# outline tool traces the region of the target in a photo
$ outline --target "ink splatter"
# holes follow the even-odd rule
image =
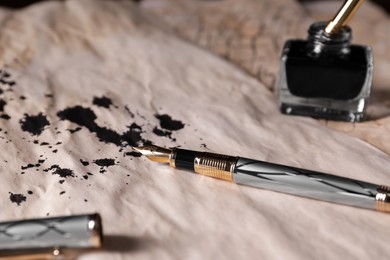
[[[158,136],[169,136],[173,133],[172,132],[168,131],[165,131],[160,129],[156,127],[153,129],[153,133],[157,135]]]
[[[9,120],[11,117],[7,114],[2,114],[0,117],[1,118],[7,120]]]
[[[107,158],[103,159],[99,159],[92,161],[97,165],[103,167],[107,167],[115,165],[115,161],[114,159],[110,159]]]
[[[25,166],[21,166],[21,169],[24,170],[35,167],[35,165],[30,163]]]
[[[53,176],[54,175],[58,175],[62,178],[73,177],[75,177],[75,175],[71,169],[63,168],[62,168],[57,165],[52,165],[50,168],[46,169],[44,169],[45,172],[52,171]],[[63,182],[61,183],[60,181],[61,185]]]
[[[137,146],[143,144],[150,144],[150,141],[146,140],[141,137],[142,130],[141,127],[134,123],[129,126],[129,131],[122,134],[120,134],[108,128],[99,126],[95,121],[97,118],[96,114],[89,108],[85,108],[81,106],[77,106],[68,108],[57,113],[58,117],[62,120],[67,120],[79,125],[87,128],[90,132],[95,133],[99,140],[105,143],[111,143],[121,147],[125,145]]]
[[[101,166],[100,171],[98,172],[103,173],[105,173],[107,171],[106,168],[109,168],[107,167],[115,165],[115,161],[114,159],[110,159],[106,158],[107,159],[98,159],[93,161],[96,165]]]
[[[26,192],[29,194],[30,195],[34,194],[33,193],[33,191],[30,190]]]
[[[132,123],[128,128],[130,129],[122,135],[122,138],[124,142],[128,145],[132,146],[149,145],[151,144],[151,142],[142,138],[141,133],[142,133],[142,129],[141,126],[137,125],[136,123]]]
[[[113,104],[111,100],[111,99],[108,98],[103,96],[104,97],[98,98],[99,97],[94,97],[93,102],[93,104],[98,106],[108,108]]]
[[[135,151],[131,151],[133,152],[126,152],[125,155],[128,156],[137,157],[141,157],[142,155],[143,154]]]
[[[95,121],[97,118],[94,112],[89,108],[85,108],[81,106],[77,106],[69,108],[64,110],[57,113],[58,117],[62,120],[67,120],[77,124],[85,127],[91,132],[96,134],[100,141],[107,143],[112,143],[118,146],[122,145],[121,144],[121,137],[119,134],[112,130],[104,127],[100,127]]]
[[[172,132],[170,131],[165,131],[160,129],[156,127],[153,129],[153,133],[157,135],[158,136],[160,136],[167,137],[173,141],[177,141],[176,140],[175,138],[172,138]]]
[[[167,130],[172,131],[176,131],[181,129],[185,126],[182,122],[178,120],[174,120],[168,115],[167,114],[161,115],[156,114],[155,116],[160,122],[160,127]]]
[[[89,162],[87,161],[83,161],[85,160],[80,159],[81,164],[84,166],[88,166],[89,164]]]
[[[0,99],[0,112],[4,112],[4,108],[7,103],[2,99]]]
[[[37,114],[39,115],[32,116],[25,114],[24,118],[20,120],[21,127],[23,131],[28,132],[32,135],[36,135],[39,136],[43,131],[45,127],[46,126],[50,125],[49,121],[47,120],[46,116],[41,113]]]
[[[39,145],[42,146],[46,146],[50,144],[46,142],[45,142],[43,142]]]
[[[125,106],[125,110],[129,113],[130,117],[133,118],[135,117],[134,113],[132,113],[128,106]]]
[[[65,191],[62,191],[58,194],[62,195],[66,193]]]
[[[83,177],[86,181],[88,179],[88,175],[83,175]]]
[[[14,194],[10,192],[8,193],[10,193],[10,197],[9,197],[12,203],[16,203],[19,207],[21,203],[25,202],[27,198],[22,194]]]

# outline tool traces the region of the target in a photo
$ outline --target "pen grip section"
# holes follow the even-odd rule
[[[211,177],[225,180],[229,181],[233,181],[232,174],[238,157],[235,157],[213,153],[199,152],[181,149],[176,149],[174,157],[175,165],[176,168],[179,168],[191,170],[199,174]]]
[[[378,209],[378,194],[384,194],[379,192],[384,189],[377,185],[365,182],[323,173],[309,170],[275,164],[243,158],[239,158],[237,162],[233,178],[236,183],[255,187],[284,193],[331,202],[336,203],[383,211],[389,211],[382,205],[389,202],[381,202],[382,207]]]

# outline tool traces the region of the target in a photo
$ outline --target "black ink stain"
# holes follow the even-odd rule
[[[137,125],[136,123],[132,123],[129,127],[128,125],[129,130],[122,135],[122,138],[127,145],[134,146],[148,145],[152,144],[150,141],[143,139],[141,135],[142,131],[142,130],[141,126]]]
[[[156,127],[153,129],[153,133],[157,135],[157,136],[161,136],[166,137],[172,140],[172,141],[176,141],[176,139],[174,138],[172,138],[172,132],[170,131],[165,131],[160,129]]]
[[[89,162],[87,161],[83,161],[85,160],[80,159],[80,163],[81,162],[83,166],[88,166],[89,164]]]
[[[7,103],[2,99],[0,99],[0,112],[4,112],[4,107],[5,107]]]
[[[176,131],[181,129],[184,128],[185,124],[178,120],[173,120],[170,116],[166,114],[160,115],[156,114],[155,116],[160,122],[160,127],[167,130],[172,131]]]
[[[87,128],[90,132],[95,133],[98,138],[101,142],[114,144],[120,147],[127,145],[135,146],[144,145],[150,144],[151,142],[146,140],[141,137],[142,130],[141,127],[134,123],[128,127],[130,129],[122,134],[120,134],[108,128],[99,126],[95,121],[97,118],[96,114],[89,108],[85,108],[81,106],[74,106],[76,107],[67,108],[57,113],[58,117],[62,120],[67,120],[79,125]]]
[[[1,116],[0,114],[0,118],[7,120],[9,120],[11,117],[7,114],[2,114]]]
[[[42,146],[46,146],[50,144],[46,142],[45,142],[43,142],[39,145]]]
[[[106,158],[104,159],[98,159],[93,161],[96,165],[101,166],[100,171],[98,172],[103,173],[105,173],[107,171],[106,168],[109,168],[107,167],[115,165],[115,159],[112,159]]]
[[[29,194],[30,195],[34,194],[33,193],[33,191],[30,190],[26,192]]]
[[[39,115],[32,116],[27,114],[26,113],[24,118],[20,120],[21,127],[23,131],[28,132],[32,135],[40,135],[43,131],[45,127],[45,126],[50,125],[49,121],[47,120],[46,116],[41,113],[37,114]]]
[[[121,137],[119,134],[112,130],[104,127],[100,127],[95,121],[97,118],[95,114],[91,109],[80,106],[76,106],[74,107],[68,108],[64,110],[57,113],[58,117],[62,120],[67,120],[77,124],[85,127],[91,132],[95,133],[99,140],[106,143],[112,143],[118,146],[122,145],[121,144]]]
[[[129,113],[130,117],[133,118],[135,117],[134,113],[132,113],[128,106],[125,106],[125,110]]]
[[[62,178],[73,177],[75,177],[75,175],[71,169],[63,168],[57,165],[52,165],[50,168],[46,169],[44,169],[45,172],[52,171],[53,176],[54,175],[58,175]],[[61,185],[63,182],[61,183],[60,181]]]
[[[104,159],[99,159],[92,161],[97,165],[103,167],[107,167],[115,165],[115,159],[112,159],[106,158]]]
[[[58,194],[62,195],[66,193],[65,191],[62,191]]]
[[[98,106],[101,107],[109,108],[113,103],[112,103],[111,99],[108,98],[104,96],[100,98],[96,97],[94,97],[93,102],[93,104]]]
[[[12,203],[16,203],[19,207],[20,205],[20,204],[26,201],[26,196],[25,196],[22,194],[14,194],[10,192],[8,193],[10,193],[10,197],[9,197]]]
[[[131,151],[133,152],[126,152],[125,155],[128,156],[137,157],[141,157],[142,155],[143,154],[135,151]]]
[[[35,167],[35,165],[30,163],[25,166],[21,166],[21,169],[24,170]]]

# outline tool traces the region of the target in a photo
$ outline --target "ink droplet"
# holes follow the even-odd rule
[[[26,201],[26,196],[25,196],[22,194],[14,194],[10,192],[8,193],[10,193],[10,197],[9,197],[12,203],[16,203],[19,207],[21,203]]]
[[[99,97],[94,97],[93,102],[93,104],[101,107],[109,108],[112,103],[111,99],[108,98],[103,96],[104,97],[98,98]]]
[[[89,164],[89,162],[87,161],[83,161],[81,158],[80,161],[81,162],[83,166],[88,166]]]
[[[52,171],[53,176],[54,175],[58,175],[62,178],[73,177],[75,177],[75,175],[71,169],[62,168],[57,165],[53,165],[49,168],[44,170],[45,172]],[[60,181],[61,185],[63,182],[61,183]]]
[[[126,152],[125,155],[128,156],[137,157],[141,157],[142,155],[142,153],[137,152],[133,151],[131,152]]]
[[[114,159],[110,159],[107,158],[103,159],[99,159],[92,161],[97,165],[103,167],[107,167],[115,165],[115,161]]]
[[[178,120],[174,120],[168,115],[167,114],[161,115],[156,114],[155,116],[160,122],[160,127],[164,129],[172,131],[176,131],[181,129],[185,126],[182,122]]]
[[[32,135],[40,135],[43,131],[45,126],[50,125],[49,121],[47,120],[46,116],[41,113],[37,114],[39,115],[32,116],[25,114],[24,118],[20,120],[21,127],[23,131],[28,132]]]
[[[0,99],[0,112],[4,112],[4,108],[7,103],[2,99]]]

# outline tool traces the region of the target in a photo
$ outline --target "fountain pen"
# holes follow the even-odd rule
[[[132,148],[145,156],[150,160],[155,162],[166,163],[175,168],[189,170],[196,173],[240,184],[308,198],[385,212],[390,212],[390,186],[384,186],[310,170],[266,162],[257,160],[212,153],[189,150],[178,148],[169,149],[153,145]]]

